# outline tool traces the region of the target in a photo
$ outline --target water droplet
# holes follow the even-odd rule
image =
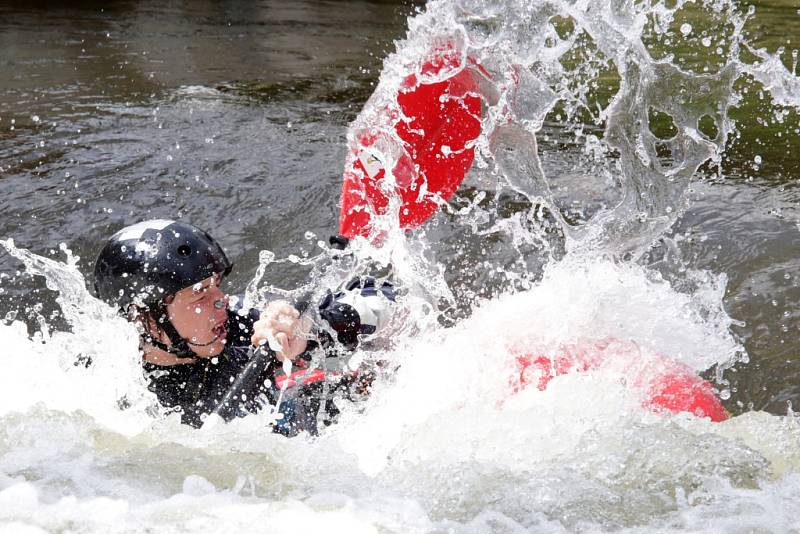
[[[702,42],[703,46],[708,47],[710,47],[711,43],[711,39],[708,37],[704,37],[701,42]]]
[[[39,123],[40,121],[40,117],[37,115],[33,115],[31,118],[34,123]]]
[[[681,33],[685,36],[687,36],[691,33],[693,29],[691,24],[685,23],[681,25],[680,29]]]
[[[754,158],[754,162],[757,164],[761,164],[762,162],[762,158],[760,155],[756,155]]]

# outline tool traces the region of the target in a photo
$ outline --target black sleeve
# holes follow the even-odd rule
[[[148,389],[155,394],[160,404],[169,410],[181,412],[181,422],[197,428],[203,425],[201,416],[205,413],[202,387],[203,383],[201,366],[188,364],[168,369],[146,364],[145,369],[149,376]]]
[[[274,380],[278,363],[273,351],[265,347],[260,350],[246,349],[242,347],[232,347],[227,350],[226,361],[216,385],[218,390],[214,404],[208,411],[214,411],[224,419],[228,420],[245,415],[245,412],[255,413],[263,407],[261,397],[265,396],[270,403],[274,403],[273,392],[271,385]]]

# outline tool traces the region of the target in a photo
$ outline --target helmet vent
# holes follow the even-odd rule
[[[190,256],[191,252],[191,247],[188,245],[184,244],[184,245],[179,246],[177,250],[179,256],[183,257],[187,257]]]

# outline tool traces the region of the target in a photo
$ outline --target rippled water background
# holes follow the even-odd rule
[[[336,231],[346,130],[373,91],[385,56],[405,33],[413,4],[388,2],[73,2],[66,8],[42,2],[4,2],[0,9],[0,237],[38,254],[63,259],[59,244],[64,243],[79,257],[78,269],[88,275],[104,238],[123,225],[153,217],[179,217],[205,228],[218,237],[237,266],[229,281],[231,291],[241,291],[254,276],[260,250],[269,249],[281,257],[314,247],[306,232],[324,237]],[[677,285],[686,284],[685,267],[728,275],[724,305],[749,359],[724,372],[731,389],[725,406],[736,415],[760,409],[779,416],[800,405],[800,122],[797,112],[787,108],[779,122],[770,96],[753,81],[745,81],[745,98],[731,112],[739,131],[727,148],[721,175],[694,182],[688,208],[642,263],[660,271]],[[91,453],[112,464],[109,470],[128,480],[128,490],[111,492],[133,503],[167,497],[185,475],[198,472],[210,480],[233,478],[246,466],[262,482],[274,479],[283,445],[258,446],[215,471],[179,452],[166,453],[180,468],[158,483],[146,469],[140,486],[122,466],[148,458],[155,446],[146,440],[132,443],[133,457],[118,452],[110,461],[99,444],[117,439],[90,424],[32,412],[41,429],[22,431],[25,419],[4,418],[3,436],[29,436],[60,432],[95,433]],[[493,296],[499,285],[478,267],[486,252],[462,236],[451,213],[440,216],[428,235],[460,303],[449,313],[448,322],[469,314],[473,295]],[[608,199],[584,187],[580,171],[584,148],[571,143],[553,114],[539,137],[539,152],[566,214],[579,219]],[[23,319],[34,331],[39,313],[53,329],[63,328],[54,296],[41,279],[25,276],[20,263],[0,249],[0,317]],[[751,3],[757,8],[745,28],[751,43],[774,52],[784,46],[783,64],[796,65],[792,50],[800,47],[800,6],[790,0]],[[400,525],[421,514],[415,504],[432,498],[432,518],[469,519],[441,511],[468,504],[447,502],[454,484],[391,472],[382,480],[402,494],[415,483],[433,485],[432,495],[410,492],[416,501],[371,506],[391,531],[388,509],[411,508],[399,516]],[[695,67],[713,64],[712,46],[670,47],[677,64]],[[273,284],[292,289],[304,280],[305,269],[281,263],[269,272]],[[513,271],[514,256],[504,240],[488,241],[491,258]],[[322,468],[312,468],[315,486],[355,495]],[[549,471],[543,486],[553,489],[552,480],[587,491],[569,472]],[[751,420],[765,443],[779,424],[777,419]],[[512,214],[528,206],[513,196],[496,202],[501,213]],[[89,483],[88,490],[65,485],[62,494],[103,495],[102,484]],[[316,510],[339,507],[339,500],[320,497],[304,503]],[[790,477],[768,491],[786,496],[796,490],[798,482]],[[205,494],[204,479],[183,481],[184,494]],[[470,203],[481,183],[469,182],[454,204]],[[226,461],[225,442],[208,446],[211,461]],[[41,499],[56,499],[59,486],[50,477]],[[554,492],[539,499],[574,503],[578,497]],[[54,457],[80,463],[80,450],[58,451]],[[612,515],[605,526],[645,524]],[[171,439],[200,446],[201,438],[173,434]],[[573,528],[568,509],[551,513]],[[5,472],[27,472],[6,457]],[[31,480],[47,461],[32,459]],[[533,273],[542,267],[535,255],[526,259]],[[796,448],[771,455],[790,459],[798,455]],[[685,522],[702,528],[702,519],[688,515]],[[430,531],[430,523],[420,522],[415,528]],[[241,435],[252,437],[252,428],[244,426]]]

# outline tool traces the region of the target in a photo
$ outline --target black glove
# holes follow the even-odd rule
[[[378,331],[388,320],[391,314],[391,303],[396,301],[393,285],[389,282],[385,281],[379,284],[373,277],[360,277],[352,280],[346,285],[344,290],[334,293],[329,291],[320,304],[319,309],[320,315],[331,327],[337,334],[337,338],[347,349],[352,350],[358,345],[358,334],[372,334]]]

